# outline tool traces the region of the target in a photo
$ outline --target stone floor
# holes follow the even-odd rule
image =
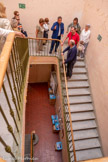
[[[39,142],[34,148],[34,156],[38,159],[35,161],[40,162],[62,162],[62,153],[60,152],[56,152],[54,148],[55,143],[58,141],[59,141],[59,136],[58,134],[54,134],[52,131],[51,115],[54,114],[55,114],[55,108],[49,104],[48,95],[48,87],[46,83],[41,83],[37,84],[29,84],[28,91],[27,101],[26,112],[26,134],[30,134],[34,129],[36,133],[39,137]]]

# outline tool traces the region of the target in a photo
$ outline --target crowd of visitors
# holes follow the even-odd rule
[[[73,22],[68,25],[66,33],[68,33],[66,37],[63,40],[61,44],[62,45],[64,44],[67,39],[68,39],[68,46],[63,52],[64,54],[67,50],[67,60],[63,63],[67,64],[67,77],[71,77],[72,73],[72,68],[74,65],[76,60],[76,56],[78,55],[82,58],[84,58],[85,54],[90,38],[90,33],[91,33],[89,24],[86,24],[84,29],[81,32],[81,27],[78,21],[78,19],[77,17],[73,19]],[[14,15],[10,22],[7,17],[6,14],[6,8],[1,2],[0,5],[0,54],[2,50],[2,48],[6,39],[6,37],[10,32],[14,32],[16,36],[23,37],[28,37],[27,33],[23,28],[22,24],[20,22],[20,16],[18,11],[14,11]],[[37,24],[36,29],[36,33],[37,43],[36,48],[37,52],[43,50],[43,44],[44,46],[47,42],[47,40],[49,32],[49,18],[44,18],[46,19],[40,18],[39,20],[39,24]],[[49,53],[51,54],[53,50],[53,48],[56,54],[60,41],[64,34],[64,23],[62,22],[62,18],[63,17],[59,16],[52,26],[51,28],[52,34],[52,40],[51,45]],[[44,38],[46,39],[41,39]]]

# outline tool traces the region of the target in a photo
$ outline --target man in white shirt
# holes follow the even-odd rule
[[[90,33],[91,35],[90,26],[88,23],[85,27],[86,28],[82,30],[80,37],[80,45],[78,45],[82,47],[82,51],[81,49],[80,54],[80,55],[82,59],[85,55],[86,50],[90,39]]]

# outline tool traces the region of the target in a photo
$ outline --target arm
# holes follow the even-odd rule
[[[37,28],[36,30],[36,37],[37,39],[38,35],[39,30]]]
[[[62,44],[63,45],[66,40],[69,36],[69,34],[68,34],[63,41]]]
[[[15,33],[15,36],[24,37],[22,38],[26,37],[20,32],[15,31],[15,32],[11,30],[4,29],[0,28],[0,36],[5,37],[10,33],[13,32]]]
[[[55,22],[51,28],[52,32],[54,30],[56,30],[56,25]]]
[[[38,37],[39,27],[37,24],[36,29],[36,39]]]
[[[65,64],[69,63],[69,62],[73,61],[73,60],[75,56],[75,51],[72,50],[70,51],[71,53],[69,58],[65,60]]]
[[[64,53],[70,49],[70,46],[69,46],[63,50],[63,54]]]
[[[67,32],[69,32],[69,28],[71,27],[73,23],[70,23],[67,28]]]
[[[78,34],[77,41],[77,47],[78,49],[80,38],[80,36]]]
[[[80,36],[81,30],[81,28],[79,24],[78,23],[77,31]]]
[[[23,38],[25,38],[25,35],[23,33],[15,31],[15,36]]]
[[[61,35],[63,36],[64,32],[64,23],[61,31]]]

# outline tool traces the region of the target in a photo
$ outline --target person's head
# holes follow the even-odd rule
[[[62,17],[60,15],[57,20],[58,24],[61,24],[62,22]]]
[[[78,18],[76,17],[75,19],[74,17],[73,24],[77,25],[78,23]]]
[[[85,30],[88,31],[90,28],[90,24],[86,24],[85,26]]]
[[[13,28],[17,28],[18,24],[18,21],[16,19],[12,19],[11,22],[11,27]]]
[[[14,16],[17,20],[19,17],[19,12],[18,11],[14,11]]]
[[[48,24],[49,24],[49,19],[47,18],[45,18],[45,23]]]
[[[69,42],[69,46],[72,47],[75,45],[75,41],[71,39]]]
[[[39,19],[39,23],[42,27],[44,23],[44,19],[42,18]]]
[[[3,3],[0,2],[0,18],[6,18],[6,8],[3,4]]]
[[[72,27],[71,30],[70,30],[73,35],[76,33],[76,28],[74,27]]]

